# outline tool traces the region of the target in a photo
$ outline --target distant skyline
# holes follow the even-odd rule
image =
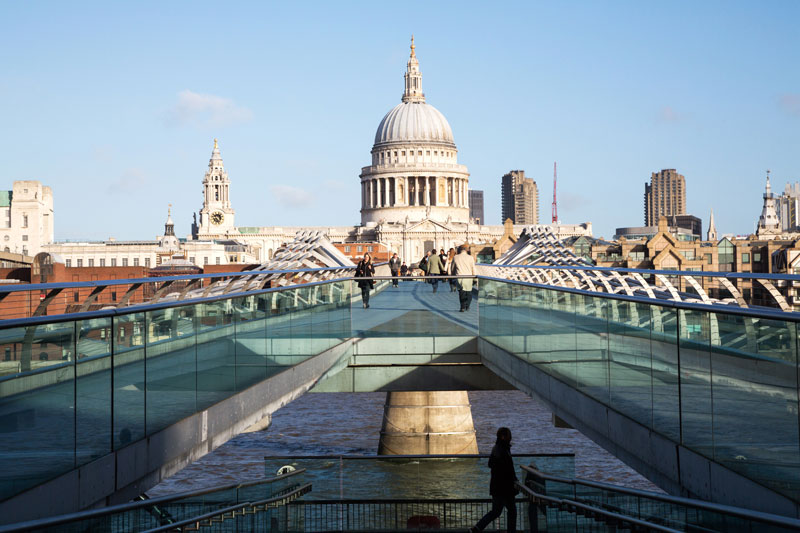
[[[501,175],[520,168],[539,185],[542,224],[549,222],[553,161],[558,161],[559,216],[564,224],[593,222],[595,236],[610,238],[616,227],[642,225],[644,185],[654,172],[673,167],[686,178],[687,211],[707,222],[713,207],[718,233],[753,233],[760,212],[767,168],[776,194],[800,177],[800,44],[795,38],[800,2],[593,2],[533,3],[410,2],[402,5],[361,2],[334,3],[188,2],[17,2],[4,5],[5,28],[0,38],[0,104],[5,190],[16,180],[35,179],[54,188],[56,240],[149,239],[162,232],[170,203],[178,236],[189,235],[192,214],[202,207],[201,183],[216,137],[231,180],[231,198],[238,226],[356,225],[360,219],[360,168],[369,164],[374,133],[383,115],[400,101],[410,36],[414,33],[427,101],[441,111],[452,126],[460,162],[470,168],[470,187],[484,192],[486,223],[499,225]]]

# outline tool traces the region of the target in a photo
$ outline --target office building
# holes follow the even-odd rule
[[[485,221],[484,216],[484,191],[478,190],[469,190],[469,203],[470,219],[476,224],[484,224]]]
[[[664,169],[659,172],[651,174],[651,184],[645,184],[644,205],[644,220],[645,226],[658,226],[658,221],[661,216],[671,217],[675,215],[681,215],[686,213],[686,193],[685,178],[674,169]]]
[[[537,183],[531,178],[526,178],[523,170],[513,170],[502,177],[501,192],[501,202],[502,220],[511,219],[514,224],[526,225],[539,223],[539,200]]]

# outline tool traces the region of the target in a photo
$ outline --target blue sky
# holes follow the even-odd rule
[[[615,227],[642,224],[644,186],[653,171],[673,167],[686,176],[688,211],[706,221],[713,206],[719,232],[751,233],[760,212],[765,170],[771,168],[774,190],[800,178],[800,1],[778,2],[549,2],[545,3],[387,2],[10,2],[3,5],[4,32],[0,33],[0,138],[5,189],[16,179],[38,179],[55,189],[56,239],[151,238],[162,231],[168,203],[172,203],[177,234],[189,233],[192,213],[201,207],[201,183],[216,136],[232,182],[231,196],[238,225],[342,225],[359,223],[359,171],[369,163],[374,132],[383,115],[400,101],[410,35],[414,32],[427,101],[445,114],[453,129],[460,160],[471,172],[470,187],[485,190],[487,223],[500,223],[500,177],[510,169],[523,169],[540,184],[541,222],[549,221],[554,160],[559,166],[559,215],[564,223],[594,222],[595,236],[611,237]]]

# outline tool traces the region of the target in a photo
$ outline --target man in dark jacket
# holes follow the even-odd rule
[[[507,510],[507,533],[516,533],[516,513],[515,498],[518,491],[515,486],[517,479],[514,468],[513,460],[510,451],[512,434],[508,427],[500,427],[497,433],[497,440],[492,450],[489,460],[489,466],[491,470],[490,491],[492,498],[492,509],[469,531],[474,532],[483,531],[491,522],[500,517],[504,506]]]
[[[399,274],[401,262],[395,252],[392,257],[389,261],[389,266],[391,274],[393,278],[392,283],[394,287],[398,287],[398,281],[397,277]]]

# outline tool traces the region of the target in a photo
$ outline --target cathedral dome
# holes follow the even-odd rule
[[[458,163],[458,152],[450,125],[441,112],[426,102],[422,87],[422,78],[412,35],[410,55],[404,79],[405,83],[401,103],[390,110],[382,119],[375,134],[370,166],[363,167],[360,175],[362,190],[361,222],[365,228],[398,224],[405,225],[431,219],[443,226],[469,223],[468,184],[469,173],[466,167]]]
[[[380,123],[376,132],[374,143],[376,146],[391,143],[421,142],[426,143],[445,143],[454,148],[455,146],[451,128],[443,114],[434,107],[424,102],[402,102],[387,113]]]

